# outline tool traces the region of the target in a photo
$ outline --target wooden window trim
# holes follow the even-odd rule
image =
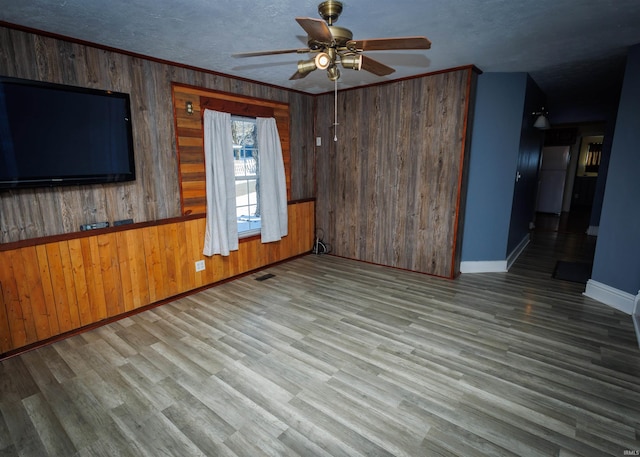
[[[250,103],[241,103],[228,100],[224,100],[207,97],[200,97],[200,103],[203,113],[205,109],[228,113],[233,115],[258,118],[256,117],[274,117],[274,111],[272,107],[249,104]]]

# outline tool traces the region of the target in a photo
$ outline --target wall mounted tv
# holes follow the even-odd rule
[[[54,84],[0,76],[0,189],[120,182],[135,180],[135,171],[129,94]]]

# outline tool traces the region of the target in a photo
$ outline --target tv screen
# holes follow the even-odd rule
[[[47,83],[0,76],[0,189],[130,181],[135,179],[135,171],[129,94]]]

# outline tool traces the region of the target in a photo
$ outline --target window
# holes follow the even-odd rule
[[[232,116],[232,130],[236,197],[236,208],[239,236],[245,236],[259,233],[261,224],[258,194],[259,190],[258,169],[259,164],[256,119],[250,117]]]
[[[172,84],[174,102],[178,104],[175,110],[176,140],[178,155],[182,216],[206,214],[206,191],[204,150],[203,146],[198,146],[202,143],[203,133],[202,113],[207,109],[230,113],[232,115],[248,117],[252,119],[260,117],[272,117],[276,119],[279,135],[282,141],[282,149],[287,187],[287,197],[291,198],[290,136],[290,125],[289,104],[281,102],[222,92],[175,83]],[[185,102],[191,102],[195,112],[191,115],[184,109],[177,109],[178,105],[183,108]]]

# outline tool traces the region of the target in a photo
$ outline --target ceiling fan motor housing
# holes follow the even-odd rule
[[[333,26],[327,26],[330,31],[333,39],[333,43],[329,43],[320,41],[312,37],[309,37],[308,44],[309,48],[313,50],[321,49],[326,47],[330,47],[339,48],[346,47],[347,42],[351,41],[353,38],[353,33],[348,29],[343,27]]]
[[[353,39],[353,33],[348,29],[343,27],[333,26],[329,26],[329,28],[337,46],[342,47],[346,46],[347,42]]]

